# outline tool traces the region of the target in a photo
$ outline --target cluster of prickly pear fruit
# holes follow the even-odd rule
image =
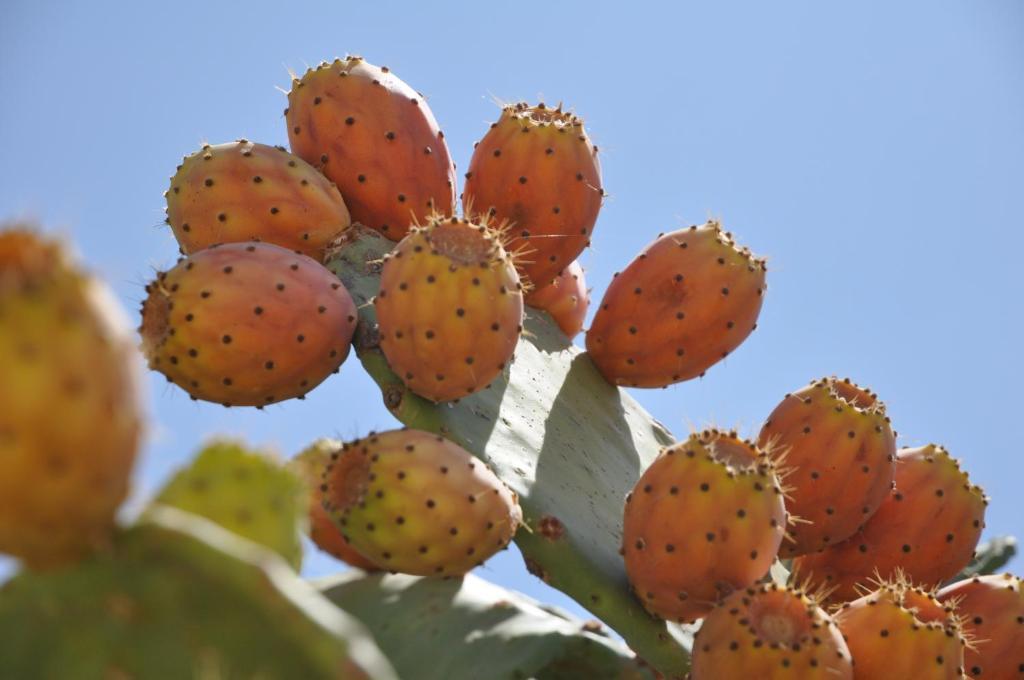
[[[129,476],[144,427],[138,389],[138,368],[128,323],[105,285],[80,269],[62,244],[41,235],[33,225],[0,225],[0,430],[0,551],[15,555],[34,567],[56,567],[110,542],[116,511],[128,492]]]
[[[443,136],[424,98],[385,68],[351,57],[323,64],[294,79],[285,116],[292,151],[246,141],[203,147],[179,165],[167,193],[167,220],[185,257],[149,284],[142,310],[142,348],[151,366],[198,400],[257,407],[304,395],[342,365],[360,320],[359,353],[384,356],[387,386],[423,397],[400,409],[403,396],[391,397],[392,412],[432,430],[394,430],[343,444],[319,440],[292,463],[298,480],[268,459],[225,443],[213,445],[171,482],[134,528],[118,532],[112,516],[125,494],[140,423],[119,331],[103,324],[83,277],[21,235],[0,243],[0,319],[19,317],[0,329],[0,373],[16,377],[0,399],[0,548],[42,568],[93,555],[63,578],[22,577],[0,594],[0,627],[27,630],[0,642],[0,676],[65,675],[81,642],[62,627],[80,611],[102,610],[105,617],[86,674],[147,675],[149,657],[175,656],[172,672],[250,676],[389,677],[387,666],[358,657],[359,632],[296,604],[266,548],[299,566],[298,515],[319,548],[360,568],[459,577],[508,545],[520,527],[539,527],[541,553],[554,562],[586,540],[554,516],[525,516],[517,495],[489,466],[454,441],[491,456],[477,429],[453,433],[432,402],[467,401],[475,419],[496,425],[485,405],[505,390],[483,391],[496,380],[510,381],[527,305],[545,311],[570,340],[584,327],[589,298],[577,258],[590,242],[604,195],[597,153],[578,116],[542,105],[509,105],[475,147],[463,194],[463,217],[456,216],[454,167]],[[626,499],[621,536],[622,565],[635,595],[624,617],[689,623],[704,618],[693,648],[692,677],[944,677],[1021,672],[1021,580],[977,579],[931,593],[968,563],[984,525],[985,497],[939,446],[896,451],[895,436],[879,397],[849,381],[826,378],[784,398],[754,441],[709,429],[662,450]],[[613,386],[661,387],[698,377],[735,350],[755,330],[766,288],[766,265],[713,221],[660,236],[611,281],[586,336],[586,356],[553,342],[545,351],[570,357],[596,376],[589,392],[606,390],[591,365]],[[396,241],[353,273],[342,255],[364,231],[359,224]],[[793,558],[794,573],[821,594],[766,582],[777,557]],[[515,446],[533,454],[535,424],[500,416],[504,427],[525,429]],[[60,409],[71,426],[48,429],[43,406]],[[380,272],[379,287],[350,294],[338,276],[363,284]],[[552,493],[548,480],[531,480],[522,495]],[[580,428],[587,404],[561,404]],[[581,479],[601,463],[579,450]],[[283,618],[295,625],[282,637],[265,633]],[[841,606],[834,620],[820,607],[827,599]],[[103,380],[82,379],[85,360]],[[86,449],[85,464],[64,452]],[[858,600],[876,578],[883,585]],[[524,397],[520,381],[508,401]]]

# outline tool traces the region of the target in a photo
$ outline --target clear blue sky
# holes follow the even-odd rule
[[[72,236],[93,267],[110,280],[133,315],[154,269],[174,263],[176,244],[162,221],[163,192],[179,158],[201,144],[243,138],[283,145],[286,73],[351,51],[386,66],[428,97],[462,173],[474,142],[498,114],[493,98],[562,101],[582,115],[602,151],[608,199],[584,262],[597,298],[612,274],[658,233],[717,215],[746,244],[770,258],[769,291],[757,333],[704,379],[636,396],[678,435],[703,424],[736,425],[750,435],[784,393],[818,376],[839,373],[874,388],[886,402],[903,446],[935,441],[948,447],[992,496],[986,535],[1024,531],[1021,387],[1024,383],[1021,252],[1024,226],[1024,5],[1018,0],[807,2],[600,3],[384,2],[369,3],[59,2],[4,0],[0,13],[0,216],[33,215]],[[194,403],[155,374],[148,377],[153,426],[139,469],[140,488],[152,488],[213,433],[231,433],[291,454],[319,435],[350,437],[396,425],[354,358],[304,402],[292,401],[261,412]],[[527,573],[511,550],[484,567],[483,577],[564,604]],[[308,573],[325,574],[338,567],[324,557],[310,559]]]

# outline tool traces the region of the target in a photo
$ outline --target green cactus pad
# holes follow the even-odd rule
[[[595,680],[654,679],[650,670],[641,666],[627,647],[607,636],[596,622],[586,622],[471,575],[454,579],[438,579],[398,575],[365,575],[351,572],[316,582],[328,599],[361,620],[373,634],[402,677],[420,680],[512,680],[523,678],[554,680],[584,678]]]
[[[209,519],[238,535],[272,549],[297,569],[301,566],[302,552],[299,523],[305,521],[307,492],[301,480],[267,454],[253,451],[238,443],[230,441],[214,441],[205,446],[189,466],[178,472],[157,496],[156,503],[177,508]]]
[[[1012,535],[993,538],[979,545],[976,549],[972,561],[955,577],[948,582],[953,583],[979,575],[984,575],[998,573],[1011,560],[1017,555],[1017,541]]]
[[[270,551],[237,537],[209,521],[171,507],[152,508],[142,523],[119,534],[112,549],[71,569],[16,576],[0,590],[0,678],[75,679],[282,678],[395,678],[389,664],[361,625],[332,606]]]
[[[619,551],[624,497],[661,448],[673,442],[672,435],[624,392],[606,383],[587,356],[571,344],[545,313],[528,310],[524,334],[511,367],[487,389],[452,404],[436,404],[412,394],[389,368],[378,346],[373,306],[368,303],[377,292],[381,258],[394,243],[363,229],[352,229],[348,242],[337,249],[327,264],[339,275],[355,300],[361,316],[355,344],[362,364],[381,388],[385,404],[397,418],[408,426],[444,434],[489,464],[498,476],[518,494],[529,529],[521,529],[515,537],[531,571],[549,584],[565,592],[623,636],[633,651],[670,678],[684,677],[689,667],[688,636],[649,616],[631,594]]]

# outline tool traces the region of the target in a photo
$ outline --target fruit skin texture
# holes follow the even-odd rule
[[[835,620],[846,641],[854,661],[854,679],[859,680],[874,680],[878,678],[891,678],[895,680],[941,680],[962,678],[965,641],[955,608],[940,602],[929,592],[898,581],[884,584],[878,590],[845,605],[835,614]]]
[[[509,256],[500,243],[500,235],[484,225],[454,218],[433,218],[426,226],[414,228],[385,258],[375,307],[380,331],[380,346],[392,369],[414,393],[437,402],[461,398],[487,387],[511,360],[522,328],[523,310],[522,286]]]
[[[320,439],[309,446],[292,460],[290,466],[307,485],[309,500],[308,504],[309,534],[310,538],[318,548],[351,566],[368,571],[375,571],[379,569],[376,564],[355,550],[344,538],[329,516],[324,508],[323,492],[321,488],[323,475],[332,459],[336,459],[342,448],[342,442],[328,439]]]
[[[1007,574],[978,576],[951,584],[939,592],[938,597],[942,602],[955,604],[962,617],[965,631],[976,642],[965,650],[965,670],[970,676],[985,679],[1007,680],[1020,677],[1024,670],[1024,582],[1018,577]]]
[[[332,461],[325,474],[325,509],[346,538],[358,551],[389,570],[418,575],[461,576],[507,546],[523,518],[516,496],[485,464],[448,439],[418,430],[397,430],[377,434],[346,444],[338,459]]]
[[[787,519],[781,487],[769,455],[731,433],[707,430],[665,449],[646,470],[626,500],[623,534],[623,552],[627,574],[636,595],[650,613],[675,622],[691,622],[710,611],[722,596],[751,585],[768,572],[783,538]]]
[[[836,602],[849,601],[859,596],[856,585],[866,586],[877,575],[884,579],[892,578],[899,568],[914,582],[927,587],[936,586],[955,576],[971,559],[983,528],[987,500],[980,488],[971,484],[966,474],[943,448],[931,444],[924,447],[901,449],[897,456],[895,488],[867,523],[851,537],[820,552],[796,558],[792,566],[797,573],[824,587],[835,589],[829,598]]]
[[[0,225],[0,487],[0,551],[22,559],[32,569],[59,567],[107,544],[114,527],[115,512],[127,494],[130,474],[144,428],[140,389],[140,372],[129,323],[106,285],[79,269],[62,245],[41,235],[30,225]]]
[[[546,311],[569,339],[574,338],[582,329],[589,305],[589,297],[583,270],[577,261],[574,261],[565,268],[549,283],[544,287],[530,291],[525,297],[526,305]]]
[[[310,165],[282,148],[240,140],[233,143],[203,146],[200,150],[185,158],[173,176],[167,193],[167,219],[184,253],[192,253],[218,243],[263,241],[301,252],[320,261],[326,248],[351,222],[348,210],[336,186]]]
[[[691,680],[747,679],[810,680],[848,680],[854,677],[849,650],[833,620],[812,598],[801,592],[771,584],[761,584],[732,594],[708,614],[696,636],[693,646]]]
[[[477,144],[470,162],[463,194],[464,213],[487,215],[511,223],[509,250],[521,254],[520,272],[534,286],[542,286],[578,257],[588,245],[604,196],[596,147],[591,142],[578,116],[540,104],[536,106],[519,103],[504,107],[499,119]]]
[[[377,230],[393,240],[400,240],[414,221],[422,221],[435,212],[453,214],[455,210],[455,170],[444,137],[425,99],[384,67],[378,67],[354,56],[308,70],[302,78],[293,80],[286,117],[290,147],[294,153],[317,168],[339,187],[354,221]]]
[[[716,221],[696,226],[661,235],[612,280],[586,336],[586,347],[596,366],[611,384],[638,387],[661,387],[702,375],[710,367],[738,347],[755,328],[763,297],[766,268],[764,261],[755,259],[748,250],[737,248]]]
[[[896,439],[885,413],[885,405],[874,395],[849,381],[832,378],[820,379],[784,398],[767,419],[758,438],[760,446],[773,446],[785,452],[785,463],[790,472],[786,483],[793,489],[786,509],[800,519],[791,529],[792,542],[784,543],[781,553],[785,558],[811,553],[850,537],[871,517],[891,491],[895,473]]]
[[[356,321],[356,310],[349,293],[331,272],[312,259],[274,245],[237,243],[213,247],[188,256],[147,286],[148,296],[142,305],[142,347],[151,367],[197,398],[229,405],[259,406],[295,397],[302,397],[341,365],[347,356]]]

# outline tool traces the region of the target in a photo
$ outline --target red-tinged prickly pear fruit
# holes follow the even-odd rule
[[[425,99],[386,68],[372,65],[359,57],[349,57],[329,64],[325,62],[293,81],[286,113],[290,146],[293,152],[316,167],[339,187],[354,220],[395,240],[401,239],[413,223],[424,220],[434,212],[453,214],[455,207],[455,172],[444,137]]]
[[[203,146],[200,150],[185,158],[172,178],[167,193],[167,219],[184,253],[192,253],[218,243],[263,241],[301,252],[321,261],[326,247],[351,223],[349,212],[336,186],[313,167],[282,148],[240,140],[233,143]]]
[[[333,273],[309,257],[266,243],[237,243],[212,247],[187,257],[147,286],[148,296],[142,306],[142,347],[152,369],[157,370],[194,397],[231,406],[260,406],[305,395],[339,367],[347,356],[356,321],[356,309],[351,297]]]
[[[527,305],[548,312],[565,335],[571,340],[582,330],[589,304],[589,298],[583,269],[576,260],[560,272],[552,281],[543,287],[529,292],[525,299]]]
[[[891,491],[895,473],[895,437],[885,413],[885,406],[875,394],[854,384],[848,379],[840,380],[833,377],[818,380],[784,398],[767,419],[759,435],[759,445],[776,447],[785,453],[786,466],[792,471],[786,482],[793,489],[786,508],[798,519],[791,530],[793,541],[783,545],[781,555],[788,557],[814,552],[849,538],[872,516]]]
[[[597,368],[611,384],[638,387],[661,387],[703,375],[708,368],[732,352],[755,328],[765,289],[766,262],[756,259],[746,248],[738,248],[714,220],[700,227],[695,226],[662,235],[612,280],[586,336],[586,347]]]
[[[951,680],[964,677],[964,649],[967,645],[955,607],[938,601],[932,592],[912,585],[898,577],[895,581],[884,583],[876,590],[852,602],[845,603],[833,616],[853,656],[855,680],[875,680],[883,677],[898,680]]]
[[[622,546],[627,574],[635,593],[649,612],[673,622],[690,622],[708,613],[719,599],[734,590],[746,588],[765,575],[776,557],[787,523],[783,492],[771,456],[748,441],[739,439],[735,433],[706,430],[665,449],[646,470],[626,500]]]
[[[475,213],[507,221],[511,224],[509,250],[521,255],[520,272],[533,286],[540,287],[553,278],[588,246],[604,195],[596,147],[590,141],[578,116],[540,104],[534,106],[518,103],[505,106],[499,119],[476,146],[466,176],[463,198],[465,213],[470,216]]]
[[[955,605],[962,618],[966,634],[974,643],[965,649],[965,671],[973,678],[1005,680],[1024,677],[1024,580],[1006,572],[1000,575],[976,576],[950,585],[940,591],[938,596],[943,602]]]
[[[355,550],[344,538],[324,509],[324,486],[323,477],[332,458],[336,459],[342,449],[342,443],[331,439],[319,439],[300,453],[291,461],[290,466],[307,485],[309,494],[309,536],[316,546],[336,558],[352,566],[368,571],[374,571],[379,569],[376,564]]]
[[[68,563],[109,542],[117,509],[127,494],[130,475],[143,430],[139,367],[131,330],[120,307],[104,284],[81,270],[62,244],[41,235],[33,225],[0,225],[0,500],[0,551],[22,559],[30,568],[47,569]]]
[[[706,617],[693,642],[691,680],[749,679],[768,680],[841,680],[854,678],[850,652],[835,623],[813,598],[804,592],[772,584],[761,584],[734,593],[719,604]]]
[[[897,456],[895,487],[864,526],[848,539],[816,553],[795,558],[793,565],[795,571],[831,592],[830,599],[837,602],[849,601],[859,596],[857,586],[867,586],[876,575],[883,579],[893,578],[897,570],[902,570],[911,581],[927,587],[937,586],[953,577],[969,563],[983,528],[987,499],[980,488],[971,484],[967,475],[945,449],[933,444],[917,448],[901,449]]]
[[[457,576],[467,572],[507,546],[523,518],[516,496],[486,465],[449,440],[426,432],[406,429],[377,434],[346,444],[338,458],[330,463],[324,477],[325,508],[346,539],[361,553],[386,569],[418,575]]]
[[[523,288],[510,257],[502,246],[500,234],[486,226],[462,219],[434,217],[423,227],[415,227],[385,258],[375,307],[380,329],[380,345],[393,371],[401,377],[407,387],[419,395],[437,402],[459,399],[487,387],[511,360],[523,325]]]

